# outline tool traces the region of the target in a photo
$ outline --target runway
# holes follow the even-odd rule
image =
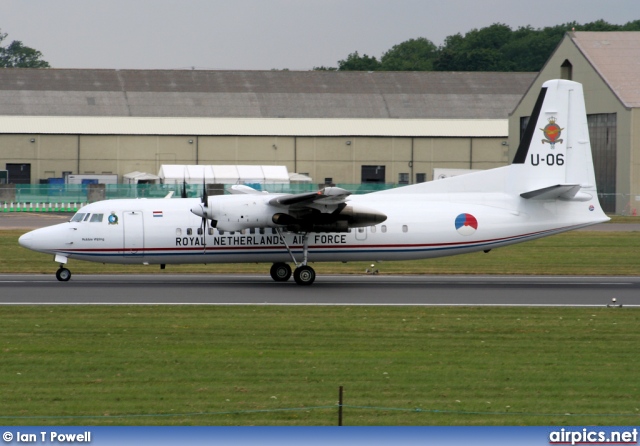
[[[58,282],[53,275],[0,275],[0,305],[86,304],[91,305],[264,305],[443,306],[594,306],[605,307],[614,303],[629,307],[640,306],[640,277],[620,277],[458,276],[320,276],[311,287],[301,287],[292,282],[276,283],[265,275],[159,275],[74,275],[70,282]]]

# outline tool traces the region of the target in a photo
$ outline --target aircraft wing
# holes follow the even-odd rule
[[[347,232],[351,228],[361,227],[378,224],[386,220],[387,216],[377,210],[347,204],[346,200],[351,193],[344,189],[336,187],[327,187],[315,192],[295,194],[270,194],[263,200],[256,197],[265,194],[246,186],[233,186],[231,195],[225,195],[208,197],[206,202],[191,208],[191,212],[207,220],[211,220],[218,229],[226,231],[239,231],[247,228],[280,226],[291,232]]]
[[[344,189],[336,187],[326,187],[316,192],[295,194],[283,195],[274,198],[269,201],[269,204],[274,206],[298,209],[307,207],[318,208],[314,205],[332,205],[333,209],[338,205],[345,203],[346,199],[352,193]]]

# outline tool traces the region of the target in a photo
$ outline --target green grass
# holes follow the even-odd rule
[[[481,252],[459,256],[413,261],[403,261],[375,263],[381,274],[502,274],[527,275],[531,274],[554,275],[635,275],[640,272],[640,232],[571,232],[529,242],[496,249],[487,254]],[[268,274],[269,264],[168,265],[166,270],[160,271],[158,266],[126,265],[107,265],[71,260],[68,266],[74,274],[131,273],[152,273],[156,274],[185,273],[260,273]],[[0,231],[0,273],[34,273],[53,274],[57,266],[50,255],[36,253],[18,246],[17,239],[24,231]],[[372,262],[354,262],[345,264],[336,262],[313,264],[318,274],[362,274]]]
[[[637,425],[640,412],[640,355],[635,354],[640,342],[640,311],[633,309],[583,308],[482,308],[282,307],[150,306],[81,307],[61,306],[25,307],[1,307],[0,346],[0,418],[5,425],[336,425],[338,386],[345,386],[345,425]]]

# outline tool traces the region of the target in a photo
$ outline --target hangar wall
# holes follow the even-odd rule
[[[336,183],[360,183],[362,165],[385,166],[385,183],[398,183],[401,179],[400,174],[408,174],[408,181],[412,183],[422,180],[432,180],[434,168],[484,169],[502,166],[510,162],[505,138],[483,137],[432,138],[420,137],[362,137],[262,136],[74,135],[56,135],[0,134],[0,152],[4,163],[31,164],[31,184],[49,178],[62,177],[64,172],[75,174],[116,174],[121,176],[134,170],[156,174],[162,164],[248,164],[285,165],[290,172],[307,173],[319,184],[329,177]]]

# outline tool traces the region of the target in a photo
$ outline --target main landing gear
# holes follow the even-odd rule
[[[270,274],[273,280],[277,282],[283,282],[288,281],[292,274],[292,269],[288,264],[284,263],[274,263],[270,270]]]
[[[312,267],[307,265],[308,251],[308,235],[305,233],[302,234],[303,244],[303,261],[300,263],[297,262],[291,250],[282,234],[281,229],[277,228],[278,233],[294,263],[297,267],[293,272],[294,281],[299,285],[311,285],[315,281],[316,275],[315,271]],[[285,263],[274,263],[271,268],[270,273],[274,281],[281,282],[288,281],[292,274],[291,267]]]
[[[307,265],[299,265],[293,272],[290,266],[285,263],[275,263],[271,266],[270,274],[273,280],[277,282],[287,282],[293,274],[295,282],[299,285],[311,285],[315,280],[316,275],[314,269]]]

